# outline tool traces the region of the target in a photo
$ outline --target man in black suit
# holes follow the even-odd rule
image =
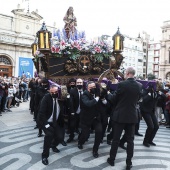
[[[49,150],[51,146],[52,141],[55,140],[55,142],[59,144],[60,143],[63,141],[64,135],[64,121],[63,114],[64,110],[63,101],[59,100],[58,97],[58,87],[55,85],[51,85],[50,88],[50,93],[45,95],[42,100],[40,106],[38,113],[38,124],[39,128],[42,128],[45,134],[44,141],[43,151],[42,156],[42,162],[44,165],[48,165]],[[57,151],[55,152],[58,152],[58,150],[56,147]]]
[[[43,77],[39,86],[38,86],[35,93],[34,98],[35,102],[34,100],[34,114],[37,115],[38,115],[38,109],[39,111],[41,101],[46,94],[49,93],[49,84],[48,79],[44,78]],[[42,129],[39,128],[38,138],[39,137],[43,136],[42,135]],[[37,120],[36,121],[37,123]]]
[[[113,139],[110,152],[110,156],[107,160],[108,163],[112,166],[114,166],[114,162],[117,152],[119,144],[120,139],[123,129],[125,129],[125,133],[127,142],[127,148],[126,169],[131,169],[132,165],[131,158],[132,160],[134,149],[134,143],[135,125],[138,121],[138,116],[136,107],[137,103],[140,98],[142,91],[142,85],[134,80],[135,70],[131,67],[130,67],[126,69],[125,76],[126,80],[119,83],[117,87],[116,93],[114,97],[116,104],[112,118],[114,122],[113,125],[114,132],[113,135]]]
[[[143,143],[144,146],[149,147],[150,147],[150,145],[156,146],[156,145],[153,141],[154,138],[159,128],[158,121],[155,114],[155,111],[157,100],[158,95],[157,94],[154,90],[154,89],[153,85],[149,82],[148,87],[147,89],[144,89],[142,96],[142,101],[140,103],[140,107],[142,116],[144,119],[147,125],[147,127]]]
[[[80,126],[82,130],[80,136],[79,135],[78,147],[79,149],[83,149],[83,145],[88,138],[90,134],[90,131],[92,125],[95,131],[95,139],[93,149],[93,155],[96,159],[98,156],[98,150],[102,137],[102,127],[101,123],[100,114],[98,108],[99,95],[96,89],[96,84],[93,82],[91,81],[87,83],[87,90],[85,91],[84,92],[82,96],[82,105],[80,115]]]
[[[81,96],[83,93],[83,80],[79,78],[79,79],[76,80],[76,87],[70,90],[70,108],[69,123],[70,121],[69,126],[70,133],[69,135],[69,139],[67,141],[69,144],[72,140],[73,142],[74,136],[74,131],[79,132],[78,127],[79,129],[79,122],[80,116],[79,116],[81,109]]]

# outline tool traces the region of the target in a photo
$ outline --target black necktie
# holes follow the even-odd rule
[[[81,95],[81,91],[79,91],[79,104],[80,106]]]
[[[54,106],[53,119],[53,124],[54,128],[56,125],[56,110],[57,112],[56,105],[56,99],[54,99]]]

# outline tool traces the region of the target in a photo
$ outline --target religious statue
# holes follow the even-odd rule
[[[76,28],[77,24],[77,20],[75,16],[74,15],[73,11],[73,7],[69,7],[69,9],[67,11],[65,16],[63,20],[65,23],[64,30],[65,28],[67,38],[69,39],[70,37],[70,35],[74,35]]]

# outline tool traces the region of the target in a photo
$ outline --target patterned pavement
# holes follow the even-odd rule
[[[59,145],[60,153],[55,153],[51,151],[49,159],[49,166],[44,166],[41,162],[41,157],[43,142],[43,137],[37,138],[37,129],[34,129],[35,122],[32,119],[32,115],[29,114],[28,107],[28,102],[26,103],[22,103],[19,108],[12,108],[12,112],[7,112],[2,114],[4,115],[0,117],[0,170],[87,170],[121,170],[125,169],[126,152],[123,149],[119,148],[114,167],[109,166],[106,161],[108,157],[110,149],[110,146],[106,144],[106,137],[99,150],[99,157],[95,159],[92,155],[92,149],[94,138],[94,134],[91,134],[89,141],[85,144],[83,150],[79,150],[77,147],[77,136],[74,142],[65,146]],[[164,126],[160,126],[154,142],[158,145],[147,148],[142,145],[143,137],[135,136],[135,148],[133,161],[133,166],[132,170],[170,170],[170,147],[169,143],[170,139],[170,129],[166,129]],[[140,129],[140,133],[144,134],[146,127],[145,123],[142,120]],[[67,134],[64,140],[67,140],[68,136]]]

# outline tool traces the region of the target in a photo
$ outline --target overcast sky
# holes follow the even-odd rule
[[[77,19],[77,25],[78,30],[83,30],[86,32],[86,36],[89,38],[100,36],[104,34],[110,35],[114,35],[119,25],[121,33],[134,37],[137,37],[139,32],[145,31],[151,35],[156,41],[161,39],[161,27],[164,21],[170,20],[170,0],[29,0],[29,7],[30,11],[34,11],[38,8],[38,13],[43,17],[43,21],[45,21],[47,25],[53,25],[54,22],[56,22],[56,26],[61,29],[64,25],[63,18],[69,6],[73,6],[75,15]],[[0,0],[1,1],[0,9],[0,13],[12,15],[11,10],[16,9],[18,2],[27,10],[28,5],[28,1],[22,2],[24,0]]]

